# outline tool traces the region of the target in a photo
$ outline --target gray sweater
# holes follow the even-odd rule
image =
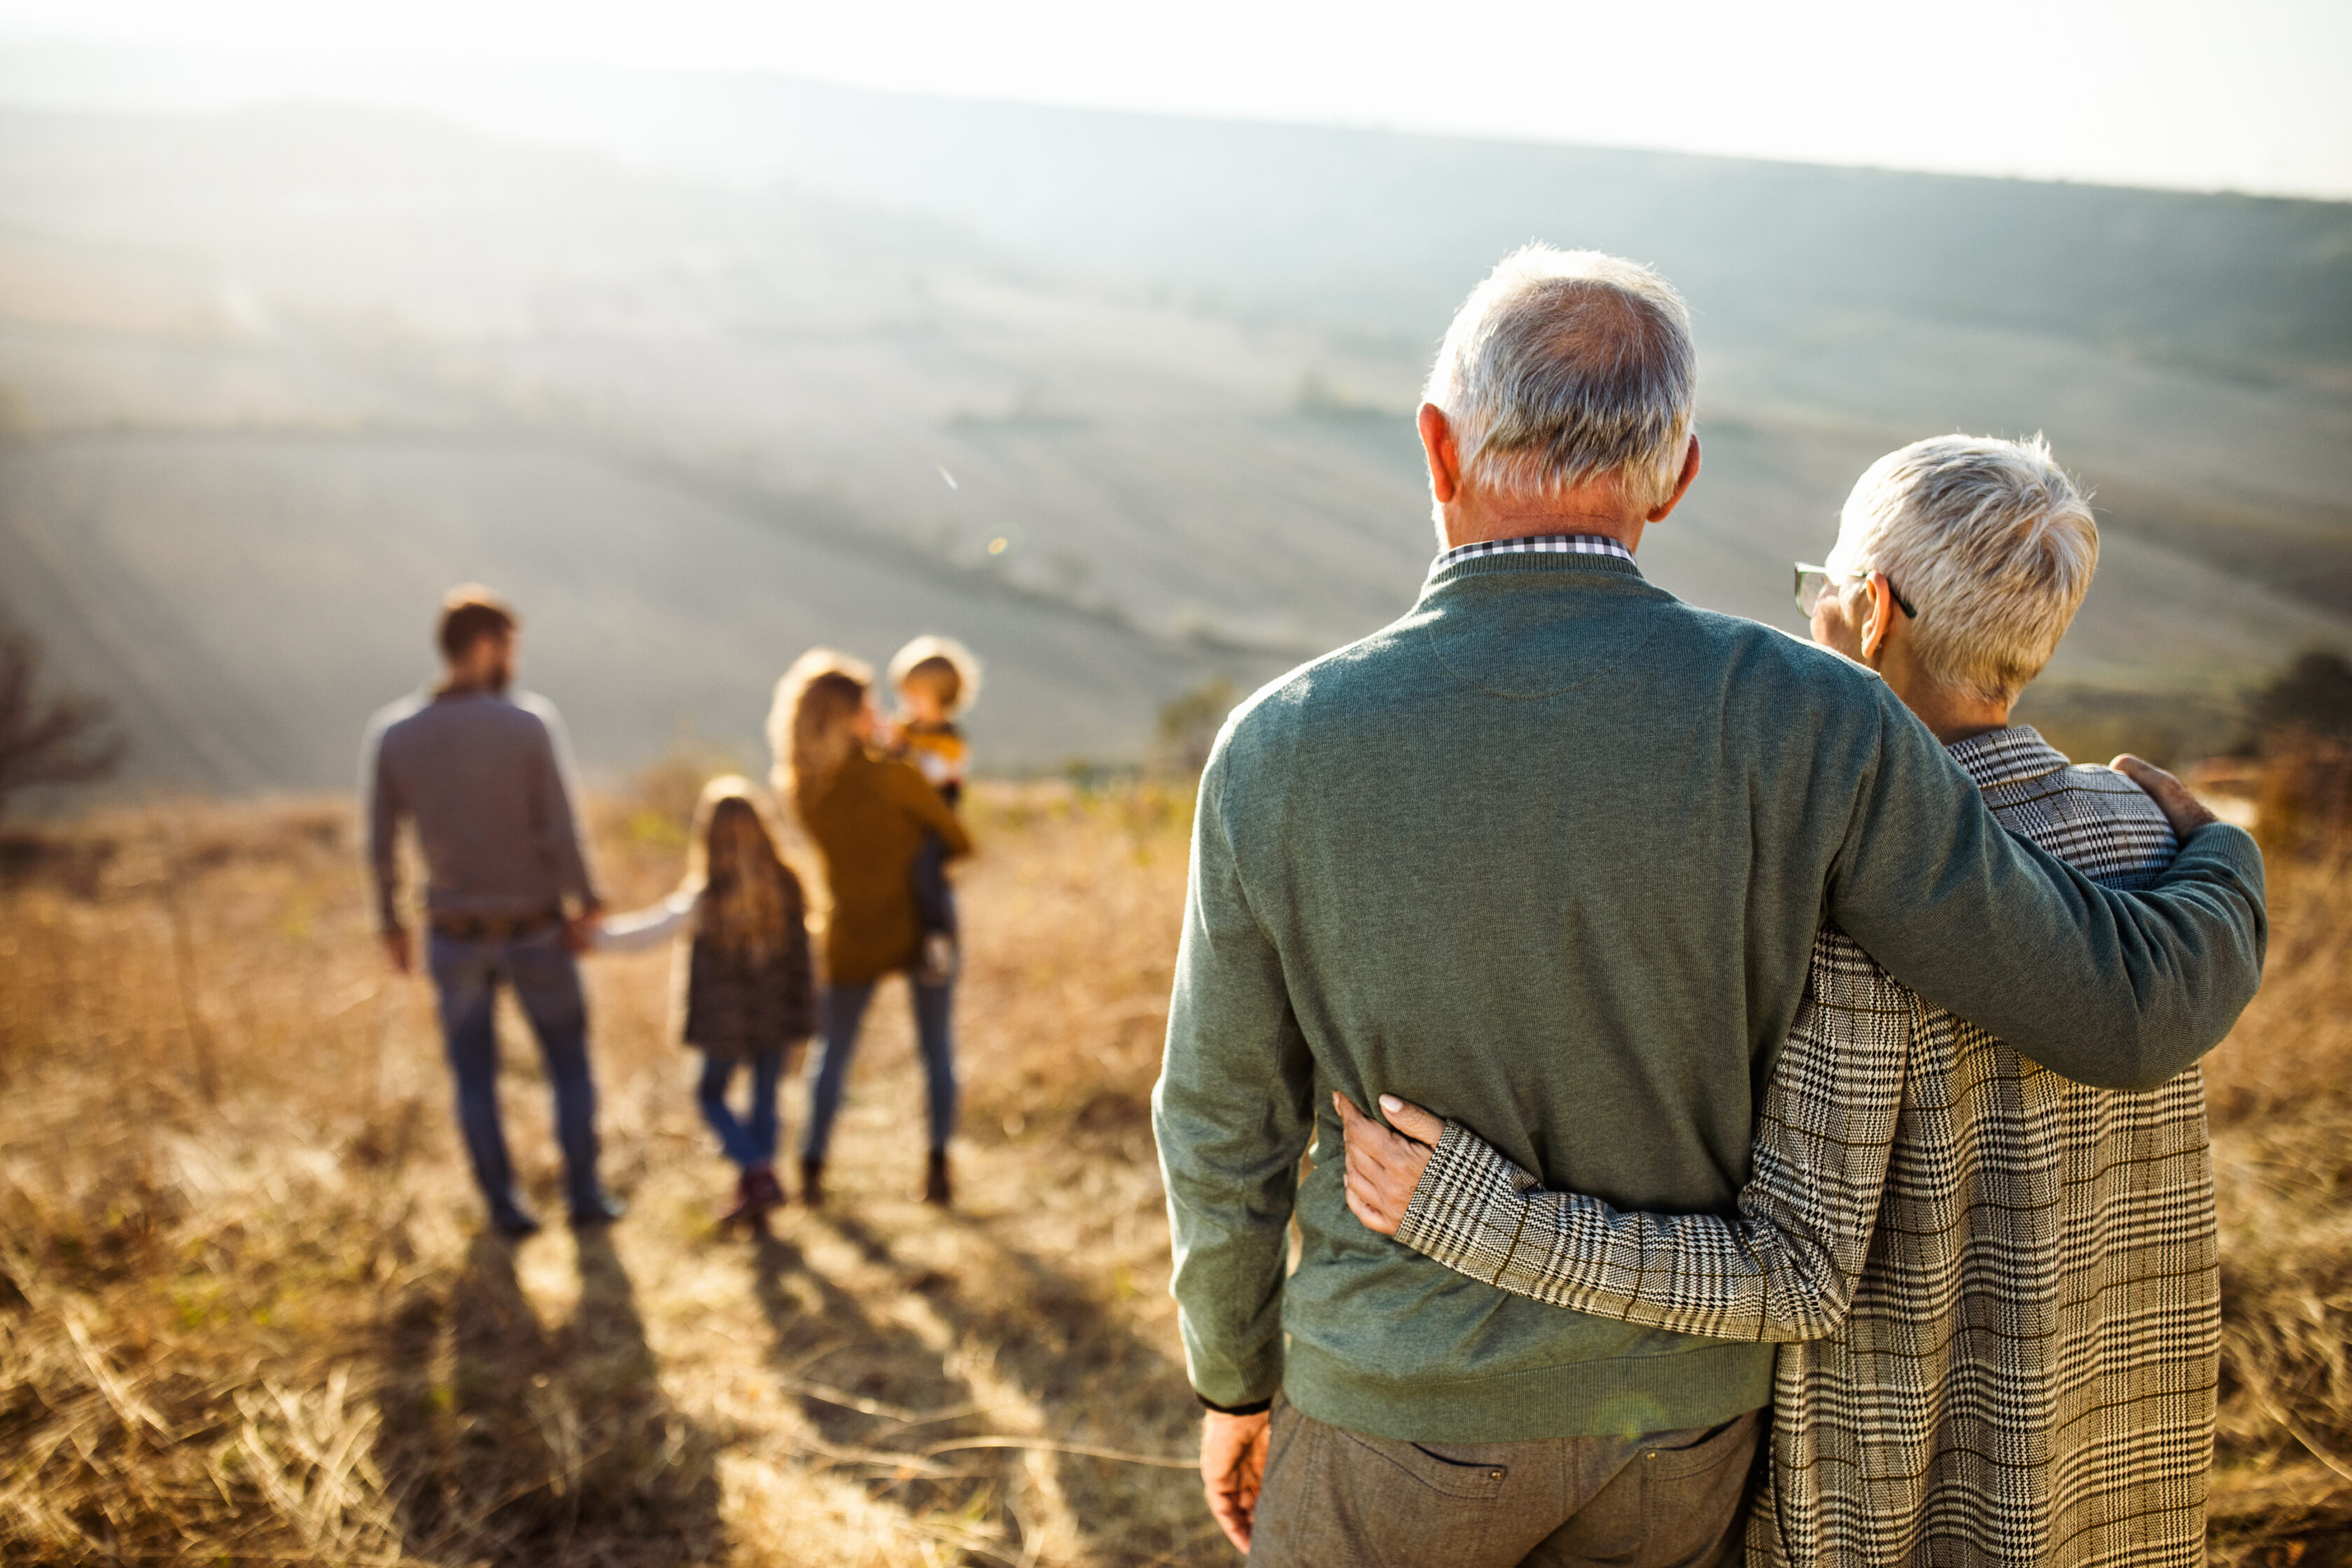
[[[568,899],[580,906],[601,901],[574,809],[568,742],[554,707],[533,694],[467,690],[436,697],[416,695],[390,705],[374,716],[364,744],[361,784],[369,860],[383,929],[400,926],[397,830],[403,818],[414,820],[427,871],[426,906],[429,912],[492,918],[526,916],[558,908]]]
[[[1345,1208],[1333,1087],[1366,1106],[1391,1091],[1472,1126],[1549,1187],[1591,1193],[1622,1208],[1730,1215],[1747,1173],[1757,1097],[1801,1003],[1815,931],[1833,920],[1906,984],[2084,1082],[2146,1086],[2168,1079],[2223,1036],[2257,985],[2265,935],[2260,856],[2246,835],[2217,825],[2196,835],[2153,892],[2109,890],[2002,831],[1937,740],[1865,669],[1765,626],[1687,607],[1609,556],[1505,555],[1444,567],[1403,620],[1266,687],[1230,719],[1203,776],[1165,1063],[1153,1106],[1176,1245],[1175,1289],[1193,1385],[1219,1405],[1257,1401],[1282,1388],[1307,1415],[1402,1440],[1502,1440],[1705,1426],[1767,1402],[1771,1348],[1697,1338],[1546,1307],[1463,1276],[1364,1228]],[[1302,1261],[1286,1281],[1286,1228],[1296,1209]]]

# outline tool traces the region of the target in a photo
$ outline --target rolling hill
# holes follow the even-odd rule
[[[1428,353],[1457,300],[1505,247],[1533,236],[1656,261],[1691,297],[1701,328],[1706,471],[1689,503],[1643,550],[1652,575],[1693,601],[1789,625],[1787,562],[1822,550],[1853,474],[1885,447],[1936,430],[2044,431],[2099,492],[2106,554],[2089,605],[2047,681],[2063,694],[2217,700],[2309,643],[2352,641],[2352,208],[952,103],[786,83],[643,78],[611,86],[598,112],[472,105],[0,111],[0,609],[46,639],[59,675],[117,701],[141,776],[241,790],[341,783],[366,712],[425,673],[430,605],[446,583],[477,576],[507,589],[530,620],[525,679],[563,705],[591,771],[635,765],[688,732],[748,751],[773,676],[803,646],[828,640],[878,659],[917,629],[953,631],[992,663],[975,735],[986,763],[1011,771],[1141,754],[1157,704],[1213,675],[1248,683],[1384,622],[1411,602],[1431,548],[1410,412]],[[0,54],[0,101],[25,100],[22,60]]]

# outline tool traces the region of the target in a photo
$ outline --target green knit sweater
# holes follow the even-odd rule
[[[2149,1086],[2171,1077],[2222,1037],[2258,984],[2264,938],[2260,855],[2245,834],[2220,825],[2195,834],[2155,892],[2111,891],[2002,832],[1944,748],[1866,669],[1763,626],[1685,606],[1611,556],[1528,554],[1480,557],[1439,570],[1403,620],[1272,683],[1230,719],[1202,781],[1185,926],[1154,1113],[1173,1226],[1176,1293],[1193,1386],[1221,1405],[1286,1394],[1317,1419],[1389,1438],[1480,1442],[1709,1426],[1768,1402],[1772,1347],[1684,1337],[1538,1304],[1461,1276],[1363,1227],[1345,1207],[1333,1087],[1367,1107],[1390,1091],[1467,1123],[1551,1188],[1593,1194],[1623,1209],[1729,1213],[1747,1174],[1755,1102],[1801,1001],[1815,930],[1837,922],[1901,981],[2069,1076],[2101,1086]],[[1287,1226],[1296,1210],[1304,1252],[1286,1281]]]

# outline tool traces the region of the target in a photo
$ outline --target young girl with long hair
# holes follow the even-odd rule
[[[772,1164],[780,1131],[778,1089],[783,1073],[815,1029],[814,989],[803,886],[778,849],[779,838],[749,780],[732,775],[713,780],[702,792],[689,844],[688,873],[680,889],[663,904],[606,921],[598,943],[604,951],[637,951],[682,935],[677,968],[677,1035],[705,1056],[696,1094],[703,1114],[740,1173],[732,1205],[721,1215],[721,1224],[756,1221],[785,1199]],[[748,1116],[738,1117],[727,1101],[737,1069],[749,1066],[751,1092]]]
[[[951,980],[920,970],[923,929],[914,890],[913,869],[927,836],[935,836],[951,858],[971,853],[971,842],[954,814],[916,766],[873,750],[872,668],[828,648],[804,654],[779,682],[770,721],[775,784],[822,859],[828,906],[824,939],[826,977],[822,1004],[824,1047],[813,1085],[802,1158],[803,1194],[812,1205],[822,1201],[824,1162],[862,1022],[877,984],[889,973],[907,973],[928,1087],[929,1151],[925,1201],[945,1206],[952,1198],[947,1152],[955,1121],[956,1090],[951,1029]]]

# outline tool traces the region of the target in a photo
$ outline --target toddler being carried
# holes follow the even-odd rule
[[[951,637],[926,635],[911,640],[891,659],[887,673],[900,702],[890,731],[894,751],[916,766],[951,808],[958,807],[969,763],[969,745],[956,720],[969,710],[979,690],[982,668],[968,648]],[[946,847],[935,834],[927,836],[913,869],[914,891],[924,931],[920,964],[915,978],[921,984],[939,984],[953,978],[959,966],[959,927],[952,890],[945,870]]]

